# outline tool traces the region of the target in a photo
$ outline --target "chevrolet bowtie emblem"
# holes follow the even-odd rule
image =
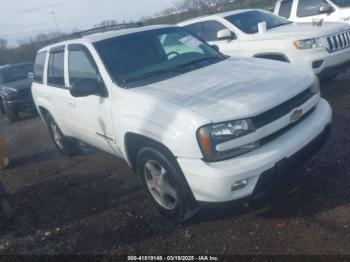
[[[301,117],[303,113],[303,110],[301,109],[297,109],[293,111],[290,117],[290,121],[293,122],[294,122],[298,121]]]

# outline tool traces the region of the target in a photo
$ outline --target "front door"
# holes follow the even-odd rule
[[[216,45],[219,49],[220,52],[226,55],[232,56],[236,55],[240,55],[239,45],[238,41],[236,42],[235,43],[236,36],[232,31],[232,39],[218,39],[218,32],[225,29],[229,29],[227,27],[220,22],[215,20],[209,20],[211,21],[207,21],[203,22],[203,39],[209,43],[211,45]]]
[[[114,132],[111,111],[111,100],[108,96],[108,91],[107,87],[104,87],[99,94],[76,98],[71,96],[69,101],[71,116],[74,135],[84,141],[105,151],[116,154],[116,150]],[[105,85],[94,60],[86,46],[76,44],[68,46],[68,54],[67,58],[69,85],[71,87],[78,81],[88,79],[94,79],[99,81]]]

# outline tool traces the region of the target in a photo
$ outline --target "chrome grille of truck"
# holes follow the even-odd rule
[[[328,52],[332,52],[331,53],[339,51],[350,47],[350,31],[346,31],[333,35],[329,36],[326,38],[328,43]]]

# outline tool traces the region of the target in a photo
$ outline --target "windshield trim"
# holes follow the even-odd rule
[[[149,79],[160,78],[162,79],[158,81],[160,81],[174,77],[178,75],[182,75],[187,73],[204,67],[209,66],[218,62],[222,61],[228,57],[217,51],[206,42],[199,38],[193,33],[180,27],[176,26],[170,26],[168,27],[142,31],[118,36],[98,41],[93,43],[93,45],[104,67],[107,72],[113,83],[122,88],[128,89],[135,87],[135,83],[146,82],[147,79],[143,79],[138,81],[135,81],[127,83],[122,79],[115,78],[111,72],[104,59],[98,46],[100,44],[107,41],[114,39],[120,38],[127,37],[140,34],[147,32],[161,31],[162,30],[175,28],[180,29],[184,31],[193,37],[201,41],[205,45],[215,52],[217,55],[218,61],[212,63],[201,67],[197,67],[190,70],[188,70],[174,74],[176,69],[169,69],[171,72],[166,73],[166,72],[147,78]],[[164,75],[168,75],[171,74],[171,76],[167,78],[164,78]]]

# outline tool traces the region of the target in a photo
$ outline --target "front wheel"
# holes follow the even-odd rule
[[[67,156],[73,156],[79,154],[80,150],[80,146],[79,142],[75,139],[64,136],[61,130],[53,118],[49,113],[46,117],[46,120],[50,135],[56,147],[62,155]]]
[[[18,121],[19,119],[18,113],[15,112],[11,109],[5,107],[5,113],[8,120],[13,123],[14,122]]]
[[[1,113],[5,114],[7,119],[11,122],[15,122],[19,120],[18,113],[14,111],[11,107],[7,106],[1,98],[0,101],[0,109]]]
[[[181,172],[180,168],[176,165],[175,160],[170,157],[165,153],[152,147],[146,147],[141,150],[138,155],[138,174],[144,189],[161,214],[177,222],[182,222],[192,217],[198,210],[198,206],[192,194],[186,181]]]
[[[1,97],[0,100],[0,114],[5,114],[4,106]]]
[[[3,199],[0,199],[0,206],[1,214],[5,220],[11,220],[15,215],[14,211],[13,211],[8,202],[5,198],[1,198]]]

